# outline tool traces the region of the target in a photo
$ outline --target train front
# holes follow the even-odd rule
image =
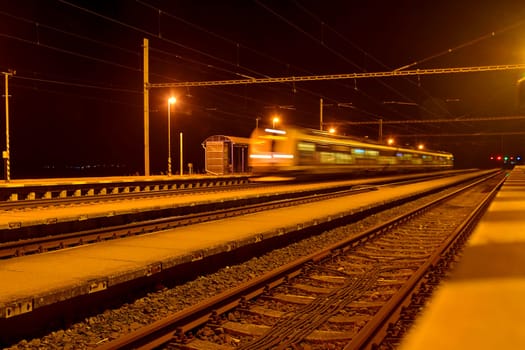
[[[285,130],[270,128],[257,128],[252,132],[250,141],[249,154],[249,166],[254,177],[254,180],[265,181],[272,181],[287,180],[291,178],[289,173],[294,170],[295,160],[295,150],[293,132],[292,130]]]

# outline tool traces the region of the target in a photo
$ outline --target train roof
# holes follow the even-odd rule
[[[424,150],[420,150],[414,147],[404,146],[390,146],[380,142],[366,138],[361,138],[354,136],[348,136],[344,135],[332,134],[326,131],[315,129],[295,127],[286,127],[286,128],[279,129],[289,134],[294,133],[301,134],[313,137],[318,137],[333,140],[342,140],[352,142],[356,142],[364,146],[368,145],[383,148],[394,148],[399,150],[414,151],[422,153],[435,154],[441,154],[439,155],[454,157],[450,152],[426,149]],[[259,132],[264,130],[266,129],[260,129]],[[254,131],[257,132],[257,129]]]
[[[326,131],[315,129],[301,128],[297,128],[298,131],[302,133],[314,136],[326,137],[334,139],[339,139],[362,143],[361,144],[365,145],[369,145],[382,147],[395,148],[400,150],[415,151],[423,153],[438,153],[444,155],[453,156],[450,152],[436,150],[432,150],[428,149],[420,150],[414,147],[406,146],[390,146],[380,142],[371,139],[365,138],[360,138],[355,136],[351,136],[332,134]]]

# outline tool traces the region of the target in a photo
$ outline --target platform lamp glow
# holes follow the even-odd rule
[[[168,128],[167,126],[168,132],[168,176],[172,176],[171,156],[171,128],[170,117],[171,105],[176,103],[176,101],[177,101],[175,97],[170,97],[168,100]]]
[[[275,129],[276,122],[277,124],[280,120],[279,117],[275,116],[274,118],[273,116],[272,123],[273,121],[272,128]]]

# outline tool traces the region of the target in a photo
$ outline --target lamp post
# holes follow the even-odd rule
[[[9,70],[8,72],[2,72],[5,78],[5,110],[6,118],[5,116],[6,126],[6,149],[3,153],[3,155],[5,166],[5,181],[8,182],[10,181],[10,156],[9,133],[9,109],[8,105],[9,101],[8,82],[9,77],[14,75],[17,72]]]
[[[168,100],[168,128],[167,126],[168,132],[168,176],[172,176],[171,157],[171,134],[170,117],[171,105],[176,103],[176,98],[171,96]]]

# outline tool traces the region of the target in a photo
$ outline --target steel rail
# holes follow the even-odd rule
[[[264,275],[242,284],[218,295],[133,332],[113,341],[102,345],[97,349],[101,350],[120,349],[150,349],[161,345],[175,338],[184,343],[185,333],[212,320],[220,314],[231,310],[235,307],[283,283],[292,277],[300,273],[305,265],[312,263],[316,263],[344,252],[371,239],[380,235],[396,226],[408,221],[412,218],[429,210],[435,206],[497,175],[491,174],[468,185],[443,196],[408,213],[399,216],[387,222],[367,230],[357,235],[349,238],[276,269]]]
[[[352,188],[326,193],[316,193],[305,195],[295,198],[274,199],[261,197],[258,199],[265,202],[211,211],[207,211],[193,214],[162,218],[96,229],[75,232],[0,243],[0,259],[54,250],[91,243],[101,242],[107,240],[127,237],[147,233],[214,220],[243,215],[268,210],[314,202],[344,196],[373,191],[376,187],[371,186],[365,188],[361,187],[357,189]],[[293,193],[289,195],[300,195],[300,193]],[[234,206],[235,200],[231,200]]]
[[[358,334],[343,350],[364,349],[374,349],[378,344],[387,334],[388,326],[397,320],[404,306],[410,304],[413,295],[417,293],[418,286],[424,282],[424,279],[428,274],[446,254],[450,250],[468,237],[479,220],[506,179],[502,179],[476,208],[452,234],[442,245],[439,249],[434,252],[429,260],[421,266],[411,278],[406,282],[398,293],[382,307],[376,315],[366,325]]]

